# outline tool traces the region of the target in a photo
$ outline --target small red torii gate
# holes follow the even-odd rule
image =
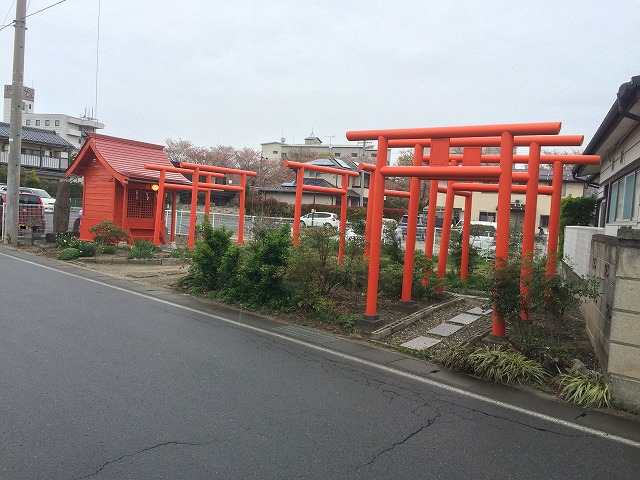
[[[334,194],[341,195],[340,232],[338,258],[340,262],[344,255],[344,247],[346,227],[346,217],[348,198],[348,176],[360,176],[358,172],[330,167],[290,161],[285,161],[283,166],[297,170],[296,179],[296,192],[294,208],[293,233],[293,243],[297,245],[300,226],[300,219],[302,207],[302,197],[303,191]],[[342,179],[341,188],[324,187],[313,185],[304,185],[304,170],[340,175]]]
[[[188,242],[188,248],[192,249],[195,242],[195,230],[198,192],[205,192],[206,196],[205,207],[205,214],[208,215],[210,211],[209,203],[211,190],[240,192],[240,202],[238,228],[238,244],[243,244],[244,226],[244,215],[246,183],[246,176],[257,176],[257,172],[215,166],[194,164],[186,162],[181,162],[179,167],[171,167],[148,164],[143,165],[145,169],[160,171],[159,179],[156,212],[164,212],[164,195],[166,190],[172,190],[172,211],[170,240],[174,241],[175,221],[176,190],[191,190],[191,200],[190,223]],[[192,186],[169,183],[165,181],[166,172],[180,173],[184,175],[192,175]],[[211,178],[225,178],[224,173],[241,175],[241,184],[237,186],[211,183]],[[153,242],[157,247],[160,242],[160,231],[164,228],[163,221],[163,215],[156,215]],[[205,176],[206,182],[199,182],[200,176]]]

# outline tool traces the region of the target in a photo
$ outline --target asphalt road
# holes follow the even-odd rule
[[[408,373],[399,366],[413,362],[394,353],[377,351],[361,344],[318,334],[148,287],[135,286],[82,269],[0,247],[0,479],[187,479],[310,478],[326,479],[465,478],[638,478],[640,455],[637,424],[620,423],[627,437],[554,417],[572,418],[581,410],[548,400],[540,404],[549,413],[535,414],[509,404],[510,389],[497,386],[490,398]],[[588,413],[581,417],[594,418],[602,425],[617,423]],[[470,390],[476,381],[467,379]]]

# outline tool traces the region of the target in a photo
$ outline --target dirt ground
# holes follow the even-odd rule
[[[77,260],[73,262],[82,267],[133,282],[172,290],[181,291],[177,283],[180,278],[188,273],[189,263],[176,263],[168,265],[149,264],[144,262],[109,263],[109,255],[101,255],[103,261],[98,262]],[[429,336],[425,333],[435,326],[474,307],[490,308],[488,299],[474,296],[463,296],[459,302],[447,308],[436,311],[425,318],[381,341],[395,347],[417,336]],[[564,319],[561,337],[561,341],[570,346],[571,354],[580,360],[590,369],[599,370],[598,362],[586,332],[585,324],[579,313],[575,311],[567,314]],[[408,305],[402,302],[380,298],[378,302],[378,315],[387,324],[400,319],[418,310],[453,298],[452,294],[444,294],[440,298]],[[330,332],[347,337],[369,340],[367,333],[355,333],[350,329],[338,323],[328,323],[297,312],[292,314],[279,316],[282,320]],[[491,320],[489,315],[460,330],[442,342],[441,348],[464,343],[481,338],[491,332]],[[364,294],[348,294],[337,300],[345,307],[339,311],[364,312],[365,300]],[[556,325],[554,320],[539,312],[532,312],[534,324],[548,335],[555,331]],[[51,245],[21,246],[20,250],[56,258],[58,250]],[[118,256],[121,260],[127,254],[119,250]],[[508,332],[510,338],[515,334],[512,326]]]

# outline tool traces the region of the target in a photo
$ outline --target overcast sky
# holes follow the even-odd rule
[[[268,141],[300,142],[313,131],[324,143],[345,144],[347,130],[552,121],[562,121],[564,134],[585,134],[585,147],[613,103],[619,86],[640,72],[640,1],[517,1],[392,1],[180,0],[100,0],[90,0],[69,0],[27,18],[24,85],[36,88],[35,112],[79,115],[92,111],[105,126],[101,133],[160,144],[168,138],[190,140],[201,146],[227,145],[256,148]],[[14,28],[0,30],[0,66],[4,84],[11,84]],[[0,15],[8,25],[15,17],[15,1],[0,0]],[[59,0],[29,0],[28,15]]]

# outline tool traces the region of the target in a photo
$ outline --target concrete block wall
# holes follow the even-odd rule
[[[617,237],[602,235],[594,235],[592,239],[589,274],[597,277],[601,280],[600,297],[594,302],[589,302],[583,305],[582,310],[586,320],[587,330],[601,365],[611,385],[614,401],[631,410],[640,412],[640,231],[622,227],[617,233]]]

